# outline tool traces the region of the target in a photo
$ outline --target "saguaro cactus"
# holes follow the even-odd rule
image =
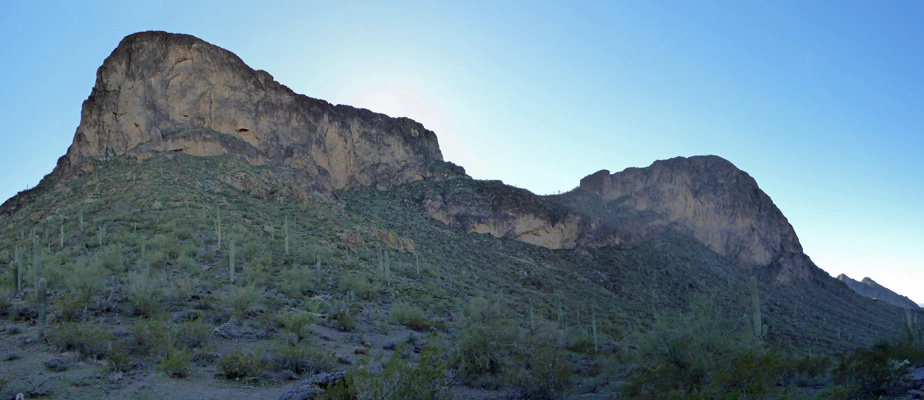
[[[16,247],[15,255],[16,269],[16,288],[17,292],[21,292],[22,290],[23,261],[23,249],[19,247]]]
[[[762,324],[762,320],[757,282],[755,277],[750,277],[750,285],[752,308],[752,319],[755,338],[759,340],[763,339],[767,332],[767,326]]]
[[[39,320],[39,334],[41,338],[45,336],[46,321],[47,309],[47,284],[45,279],[41,278],[38,282],[37,287],[37,292]]]
[[[217,240],[217,247],[220,251],[221,245],[221,220],[220,209],[216,209],[216,216],[214,222],[216,232]]]
[[[38,236],[33,235],[33,269],[35,288],[37,292],[38,288],[38,283],[41,276],[42,269],[41,262],[41,247]]]
[[[290,254],[289,248],[290,240],[290,228],[288,216],[285,216],[285,218],[283,226],[283,230],[285,250],[286,255],[289,256]]]
[[[235,255],[235,243],[233,238],[230,238],[229,241],[230,250],[229,259],[229,274],[230,282],[233,283],[235,278],[235,266],[236,262]]]

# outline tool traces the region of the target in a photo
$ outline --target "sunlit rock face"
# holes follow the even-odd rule
[[[78,175],[94,168],[94,161],[129,153],[142,157],[152,152],[172,151],[201,156],[231,154],[256,164],[274,163],[305,170],[316,182],[318,188],[349,189],[361,186],[388,187],[415,180],[461,175],[461,170],[443,162],[436,135],[408,118],[393,118],[361,109],[329,103],[297,94],[274,80],[268,72],[251,70],[237,55],[192,36],[159,32],[143,32],[127,36],[98,69],[96,83],[89,98],[83,104],[80,124],[67,154],[60,160],[58,169],[66,176]]]
[[[907,297],[898,294],[867,277],[861,281],[857,281],[843,274],[839,274],[836,278],[844,283],[852,290],[863,296],[871,298],[900,307],[915,310],[920,309],[919,305],[915,303]]]
[[[782,270],[777,279],[804,278],[808,276],[808,260],[802,253],[802,248],[792,227],[782,213],[759,187],[753,178],[724,159],[714,156],[698,156],[687,158],[680,157],[656,162],[645,168],[630,168],[614,174],[604,170],[583,178],[578,189],[561,197],[572,202],[595,203],[594,211],[585,213],[593,220],[576,240],[580,246],[619,245],[631,245],[665,234],[679,234],[691,237],[703,245],[743,267],[764,266],[778,262]]]

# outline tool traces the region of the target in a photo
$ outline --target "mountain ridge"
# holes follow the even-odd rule
[[[200,157],[232,156],[257,166],[269,166],[280,181],[289,182],[291,193],[310,193],[340,204],[340,192],[366,187],[387,189],[417,181],[472,181],[463,168],[443,160],[436,134],[409,118],[396,118],[300,95],[272,79],[268,72],[253,70],[231,52],[189,35],[150,31],[126,36],[98,70],[95,86],[83,106],[74,141],[53,172],[37,187],[0,205],[0,215],[11,215],[28,197],[91,173],[108,160],[127,157],[137,163],[160,154],[176,153]],[[544,197],[494,181],[459,185],[448,184],[407,199],[418,209],[451,227],[513,239],[552,249],[567,249],[593,258],[596,249],[612,246],[630,248],[663,236],[681,235],[728,259],[745,273],[775,285],[807,285],[841,295],[852,292],[814,265],[804,253],[792,226],[750,175],[719,156],[695,156],[656,161],[644,168],[629,168],[617,173],[602,170],[584,177],[573,191]],[[234,182],[241,190],[261,190],[252,182]]]
[[[853,290],[863,296],[885,302],[899,307],[917,310],[922,308],[906,296],[901,295],[879,284],[870,278],[865,276],[860,282],[855,280],[842,273],[835,278],[844,283]]]

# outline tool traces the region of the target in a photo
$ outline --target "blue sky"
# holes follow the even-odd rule
[[[463,166],[475,178],[496,179],[544,194],[573,189],[581,177],[602,169],[616,171],[670,157],[716,153],[752,175],[792,222],[808,255],[832,276],[842,272],[856,279],[868,277],[924,303],[924,80],[924,3],[913,1],[867,2],[863,1],[685,2],[662,1],[550,2],[265,2],[255,7],[253,1],[63,2],[3,2],[0,6],[0,143],[0,199],[37,184],[69,146],[80,117],[80,107],[94,85],[96,69],[126,34],[153,29],[192,34],[236,53],[250,66],[265,70],[298,93],[417,120],[437,133],[445,158]]]

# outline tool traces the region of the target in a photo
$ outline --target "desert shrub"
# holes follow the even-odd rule
[[[171,347],[158,363],[157,370],[166,373],[169,377],[180,378],[187,376],[192,362],[192,354],[185,348],[181,347],[177,349]]]
[[[311,286],[311,274],[302,267],[298,267],[285,270],[281,272],[280,277],[279,289],[287,298],[294,299],[298,298],[308,293]]]
[[[353,316],[346,311],[342,310],[338,310],[332,314],[329,314],[327,322],[329,326],[340,331],[347,332],[353,331],[356,327],[356,323]]]
[[[223,298],[223,301],[227,307],[231,308],[236,315],[242,315],[251,312],[258,303],[263,292],[253,285],[246,286],[232,286]]]
[[[631,398],[638,397],[654,397],[683,398],[693,396],[708,398],[758,398],[771,397],[779,382],[784,380],[786,373],[777,354],[759,346],[753,338],[743,317],[734,317],[735,312],[718,308],[707,299],[703,298],[692,301],[690,311],[680,314],[667,314],[657,317],[651,328],[638,337],[638,349],[634,359],[638,367],[632,372],[623,388],[624,394]]]
[[[114,371],[127,372],[132,368],[132,360],[130,355],[126,348],[125,344],[121,342],[114,342],[107,353],[106,357],[109,361],[111,366]]]
[[[69,290],[75,294],[73,300],[85,306],[89,305],[93,298],[104,290],[107,281],[107,277],[111,274],[111,270],[107,265],[111,264],[103,261],[104,256],[94,261],[90,261],[83,257],[79,257],[71,266],[71,271],[65,278],[65,284]]]
[[[471,299],[463,310],[462,317],[462,322],[455,352],[458,368],[462,378],[468,382],[484,385],[495,383],[493,378],[500,374],[509,363],[518,339],[518,329],[513,323],[502,315],[496,302],[491,302],[484,298],[477,297]]]
[[[12,303],[10,299],[12,295],[12,291],[8,289],[4,288],[0,288],[0,316],[4,316],[4,315],[8,314],[12,306]]]
[[[174,235],[175,234],[177,239],[181,241],[185,241],[191,239],[193,236],[193,230],[187,227],[183,227],[174,231]]]
[[[217,363],[217,367],[223,377],[228,379],[237,380],[250,378],[254,378],[260,375],[267,367],[258,354],[242,352],[239,348],[222,356]]]
[[[506,384],[516,388],[522,397],[533,399],[554,399],[561,398],[568,384],[569,366],[564,350],[563,339],[563,333],[548,321],[539,321],[532,332],[523,332],[518,341],[519,345],[512,353],[512,368],[506,368],[503,379]]]
[[[117,244],[109,244],[102,251],[98,252],[94,260],[89,263],[96,267],[115,272],[124,272],[126,269],[125,256],[125,252],[121,245]]]
[[[173,279],[173,296],[177,301],[184,302],[200,285],[199,278],[188,276],[180,276]]]
[[[145,269],[146,270],[132,272],[128,276],[127,292],[126,296],[133,309],[134,315],[153,316],[164,310],[163,297],[163,292],[161,285],[156,276]]]
[[[327,372],[332,370],[336,363],[336,356],[331,352],[325,349],[316,348],[306,344],[293,344],[275,343],[263,352],[264,362],[272,369],[278,371],[287,370],[297,374]]]
[[[176,329],[172,332],[174,345],[189,349],[194,349],[204,347],[208,342],[213,331],[212,327],[204,323],[201,318],[197,318],[196,320],[181,322],[177,324]]]
[[[295,312],[290,314],[284,314],[277,316],[277,320],[281,324],[283,332],[290,334],[298,340],[304,340],[310,337],[312,333],[311,326],[319,319],[313,314],[305,312]]]
[[[153,319],[146,318],[142,319],[136,319],[132,326],[131,331],[140,351],[144,354],[155,354],[166,350],[169,345],[171,340],[169,330],[166,322],[160,319]]]
[[[350,292],[342,298],[332,302],[327,305],[327,317],[326,324],[335,329],[348,332],[354,330],[356,326],[356,322],[354,318],[361,310],[360,304],[355,301],[352,292]]]
[[[368,276],[350,274],[342,277],[338,282],[338,287],[341,291],[354,293],[358,298],[369,301],[370,300],[375,300],[380,295],[381,289],[379,284],[370,280]]]
[[[113,338],[112,334],[96,324],[84,324],[72,322],[61,322],[48,331],[49,342],[61,351],[70,350],[74,351],[82,358],[101,359],[105,357],[110,349]]]
[[[321,399],[392,400],[415,399],[432,400],[445,398],[446,373],[448,362],[440,358],[440,350],[433,344],[435,340],[432,336],[425,345],[415,364],[403,358],[401,349],[396,349],[387,360],[377,359],[378,367],[367,357],[362,360],[359,367],[349,372],[343,381],[323,394]]]
[[[172,259],[178,259],[181,250],[179,240],[174,236],[159,233],[153,236],[149,242],[153,249],[158,249],[164,253],[168,257]]]
[[[393,304],[390,310],[390,318],[394,321],[415,330],[425,330],[435,325],[430,321],[428,320],[423,309],[406,302],[398,302]]]
[[[887,341],[883,341],[870,348],[860,348],[850,354],[843,356],[835,369],[835,381],[845,386],[852,395],[858,398],[867,398],[898,394],[906,389],[908,383],[905,379],[913,363],[924,360],[924,350],[908,344],[898,345],[890,345]]]

